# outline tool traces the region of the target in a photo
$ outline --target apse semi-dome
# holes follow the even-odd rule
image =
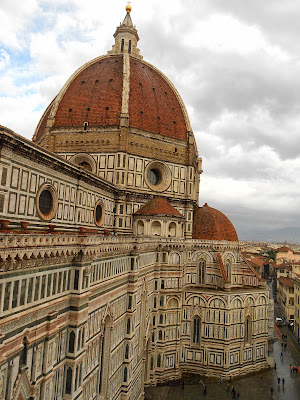
[[[213,240],[222,241],[238,241],[238,237],[235,229],[233,225],[229,219],[221,212],[214,208],[210,207],[206,204],[202,207],[197,208],[194,212],[193,231],[193,239]]]

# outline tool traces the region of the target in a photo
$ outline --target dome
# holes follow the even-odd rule
[[[202,207],[198,208],[194,211],[193,232],[193,239],[215,240],[220,241],[238,241],[238,237],[235,229],[230,220],[221,212],[215,209],[210,207],[206,204]]]
[[[40,121],[34,137],[35,142],[44,134],[46,126],[52,125],[52,129],[67,128],[82,128],[87,121],[89,129],[94,127],[99,128],[118,127],[122,111],[122,104],[124,99],[123,86],[124,64],[122,55],[110,55],[100,57],[86,64],[74,74],[48,108]],[[182,108],[184,107],[173,86],[164,75],[148,63],[130,55],[129,76],[128,123],[130,127],[186,141],[188,128]]]
[[[135,215],[159,215],[166,216],[179,217],[183,218],[183,215],[177,210],[164,198],[163,198],[157,197],[159,198],[154,198],[144,205],[137,211],[136,210]]]
[[[178,140],[179,144],[188,141],[188,134],[191,130],[188,114],[179,93],[165,75],[152,65],[144,61],[137,46],[139,38],[137,31],[131,20],[129,7],[126,16],[114,34],[115,43],[107,55],[98,57],[82,66],[72,75],[46,110],[36,129],[33,140],[49,148],[49,137],[52,144],[52,149],[56,149],[60,152],[59,148],[65,139],[68,149],[71,141],[62,135],[77,133],[84,131],[96,133],[101,136],[101,132],[111,133],[122,129],[126,129],[132,132],[146,132],[157,140],[162,136]],[[117,150],[116,146],[112,148],[117,139],[113,138],[110,142],[110,150]],[[73,139],[78,144],[81,140]],[[125,142],[121,139],[119,144]],[[100,138],[99,143],[103,143]]]
[[[73,161],[75,156],[85,153],[93,157],[96,166],[95,173],[110,181],[117,182],[119,172],[110,175],[103,169],[124,168],[127,162],[133,164],[132,157],[141,157],[146,164],[150,159],[164,163],[164,170],[170,169],[166,163],[176,163],[184,166],[188,165],[200,170],[196,142],[190,124],[186,108],[177,90],[167,77],[154,66],[143,60],[137,45],[139,39],[137,31],[132,22],[130,12],[127,12],[123,21],[114,33],[115,43],[107,54],[91,60],[74,72],[45,111],[34,133],[33,141],[50,151]],[[163,191],[168,188],[158,185],[153,190]],[[117,154],[116,161],[113,157]]]

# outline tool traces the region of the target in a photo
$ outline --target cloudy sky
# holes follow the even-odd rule
[[[140,38],[139,47],[144,58],[164,72],[177,87],[187,107],[198,146],[199,154],[204,159],[200,195],[200,205],[205,202],[223,212],[231,219],[241,239],[272,239],[270,231],[277,229],[300,227],[300,2],[293,0],[164,0],[133,0],[131,16],[138,30]],[[114,28],[124,19],[126,0],[0,0],[0,123],[28,138],[32,137],[35,128],[44,110],[68,78],[80,65],[112,49]]]

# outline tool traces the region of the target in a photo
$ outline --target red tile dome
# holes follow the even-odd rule
[[[68,131],[73,128],[82,128],[87,121],[89,129],[94,127],[99,129],[113,127],[118,129],[122,108],[122,103],[124,95],[124,55],[118,54],[99,57],[79,68],[68,81],[47,109],[40,121],[36,130],[33,140],[38,141],[43,135],[47,126],[52,130],[64,128]],[[186,141],[189,122],[184,105],[176,90],[171,83],[163,74],[150,64],[134,56],[129,56],[129,90],[128,107],[129,127],[146,131]]]
[[[194,212],[193,231],[193,239],[215,240],[220,241],[238,241],[238,237],[235,229],[230,220],[221,212],[215,209],[210,207],[206,204],[202,207],[197,208]]]
[[[172,216],[179,217],[183,218],[183,215],[176,209],[164,198],[158,197],[159,198],[154,198],[144,205],[137,211],[136,210],[135,215],[153,215]]]

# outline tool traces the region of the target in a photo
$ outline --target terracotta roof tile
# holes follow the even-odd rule
[[[137,211],[133,214],[140,215],[167,215],[171,216],[182,217],[183,218],[182,214],[177,211],[165,198],[156,197],[158,198],[154,198],[144,205]]]
[[[287,269],[291,268],[291,264],[284,263],[282,264],[275,264],[274,267],[276,269]]]
[[[253,274],[261,281],[265,280],[259,275],[255,269],[251,264],[249,261],[250,260],[245,259],[242,255],[242,257],[246,263],[249,267]]]
[[[228,278],[223,262],[222,258],[220,253],[217,253],[217,259],[222,275],[224,282],[229,282]]]
[[[277,280],[281,283],[282,283],[283,286],[288,287],[293,287],[294,285],[294,283],[292,279],[287,277],[281,277]]]
[[[275,251],[278,252],[287,252],[292,250],[290,248],[286,246],[283,246],[279,248]]]

